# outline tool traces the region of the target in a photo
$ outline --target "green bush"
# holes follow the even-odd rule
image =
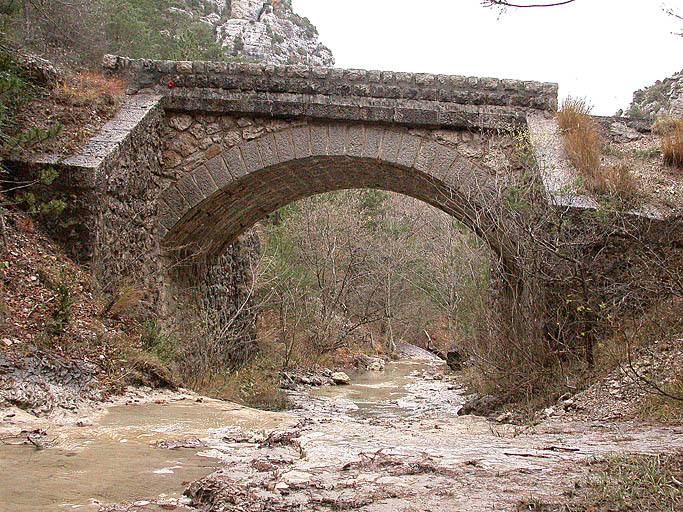
[[[59,274],[59,278],[55,287],[56,296],[52,316],[53,323],[50,329],[54,332],[61,332],[70,323],[72,316],[74,302],[74,298],[72,293],[73,279],[63,268]]]

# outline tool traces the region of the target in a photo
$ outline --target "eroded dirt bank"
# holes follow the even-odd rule
[[[427,354],[410,349],[399,362],[389,363],[384,371],[351,376],[351,385],[293,391],[291,400],[300,407],[288,414],[267,413],[182,393],[130,393],[106,414],[90,414],[86,427],[46,425],[45,450],[32,446],[0,446],[3,462],[10,455],[15,463],[0,466],[3,474],[34,472],[13,480],[15,494],[7,494],[11,486],[3,485],[0,510],[86,510],[317,511],[340,510],[385,511],[451,511],[510,510],[517,501],[534,497],[547,502],[561,501],[562,493],[587,473],[591,457],[615,452],[658,453],[683,448],[682,428],[623,423],[582,422],[553,417],[535,428],[500,425],[476,416],[456,416],[464,398],[452,374]],[[110,472],[94,466],[64,476],[60,484],[69,490],[49,508],[7,508],[23,485],[24,497],[41,479],[41,470],[58,471],[53,455],[57,449],[73,454],[71,459],[87,458],[87,448],[100,445]],[[93,479],[108,479],[119,492],[94,494]],[[162,475],[173,475],[161,489],[151,484]],[[11,418],[14,431],[21,426],[21,414]],[[3,422],[4,436],[11,429]]]

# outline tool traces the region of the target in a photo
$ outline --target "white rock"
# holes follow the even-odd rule
[[[342,372],[334,372],[331,376],[332,381],[336,384],[339,385],[347,385],[350,383],[350,379],[348,375],[346,373]]]

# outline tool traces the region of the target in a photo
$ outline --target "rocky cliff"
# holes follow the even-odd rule
[[[227,56],[274,64],[302,64],[316,66],[334,66],[334,58],[331,51],[319,42],[317,30],[307,18],[299,16],[292,10],[292,0],[184,0],[186,8],[170,7],[177,14],[181,13],[193,20],[198,20],[209,25],[213,28],[216,39],[221,45]]]
[[[635,92],[632,103],[626,113],[632,117],[642,118],[653,120],[658,117],[665,116],[670,116],[683,118],[683,70],[666,79],[657,81],[655,84]]]

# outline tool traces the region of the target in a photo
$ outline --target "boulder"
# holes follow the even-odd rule
[[[359,355],[356,361],[356,366],[365,370],[370,371],[375,371],[379,372],[384,371],[386,366],[386,362],[381,358],[364,355]]]
[[[334,372],[331,377],[332,380],[335,384],[340,385],[347,385],[350,383],[350,379],[348,375],[346,373],[342,372]]]
[[[624,123],[619,121],[616,121],[610,125],[609,129],[611,138],[616,142],[625,142],[637,140],[641,138],[642,136],[638,131]]]

